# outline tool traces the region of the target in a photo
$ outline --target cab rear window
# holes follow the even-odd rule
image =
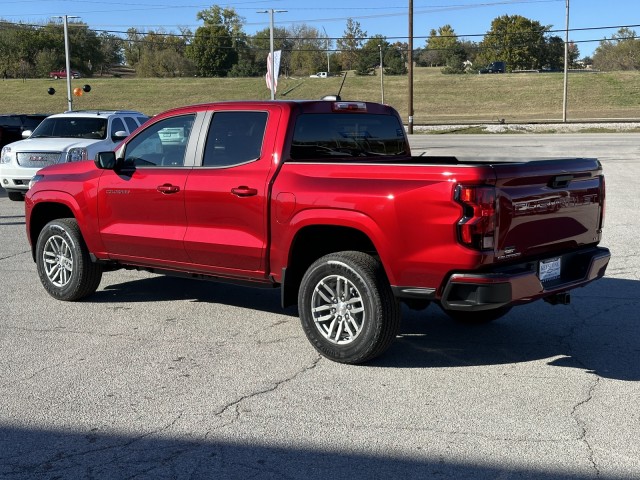
[[[298,117],[294,130],[290,153],[291,160],[298,161],[331,161],[343,159],[350,162],[355,158],[372,158],[385,161],[392,160],[396,157],[403,158],[410,154],[405,135],[403,126],[395,116],[357,113],[334,113],[332,114],[303,114]]]

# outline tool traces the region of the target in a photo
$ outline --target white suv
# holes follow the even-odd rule
[[[96,153],[114,149],[116,145],[146,121],[148,117],[139,111],[71,111],[47,117],[33,132],[25,131],[23,135],[26,139],[14,142],[3,147],[0,156],[0,185],[6,190],[11,200],[22,200],[32,178],[40,168],[53,164],[94,159]]]

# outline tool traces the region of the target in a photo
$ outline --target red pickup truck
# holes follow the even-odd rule
[[[569,303],[568,291],[603,276],[610,257],[608,249],[599,247],[604,217],[605,188],[601,165],[596,159],[569,159],[520,162],[462,161],[454,157],[413,157],[398,112],[381,104],[333,100],[316,101],[236,102],[207,104],[178,108],[156,116],[123,142],[116,151],[99,153],[94,161],[60,164],[40,170],[33,180],[25,202],[27,232],[41,282],[54,298],[70,301],[89,296],[98,288],[103,272],[123,267],[266,287],[280,287],[283,307],[297,303],[304,333],[323,356],[343,363],[361,363],[380,355],[394,339],[400,326],[400,301],[419,309],[435,302],[453,318],[470,323],[488,322],[502,316],[513,306],[543,298],[556,305]]]
[[[50,77],[56,80],[67,77],[67,73],[65,69],[61,70],[53,71],[49,73],[49,77]],[[80,73],[74,70],[71,71],[71,76],[72,78],[77,79],[81,77]]]

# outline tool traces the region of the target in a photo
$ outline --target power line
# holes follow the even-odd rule
[[[451,38],[459,39],[492,36],[513,35],[524,35],[528,33],[541,33],[545,34],[554,33],[565,32],[565,29],[555,29],[557,30],[528,31],[524,31],[512,33],[493,33],[489,32],[481,34],[471,34],[437,35],[435,38]],[[639,28],[640,24],[632,24],[628,25],[620,25],[574,28],[569,29],[569,32],[590,31]],[[135,33],[142,35],[149,34],[160,37],[175,37],[189,39],[194,38],[196,34],[190,33],[184,33],[162,32],[151,30],[147,32],[141,31],[134,29]],[[62,26],[52,22],[45,24],[30,24],[0,20],[0,30],[9,25],[18,28],[22,27],[41,28],[45,28],[51,26]],[[104,33],[118,35],[129,35],[129,31],[99,29],[92,29],[82,22],[68,24],[70,29],[79,26],[96,33]],[[291,39],[300,40],[337,41],[346,39],[346,37],[327,37],[323,36],[311,37],[288,37],[274,37],[274,39],[281,40]],[[365,42],[369,40],[380,39],[380,35],[360,37],[353,40]],[[408,37],[402,36],[394,36],[390,37],[382,36],[386,41],[393,40],[408,40]],[[597,39],[572,41],[569,43],[585,43],[606,40],[608,38],[601,38]],[[260,38],[255,35],[247,35],[244,37],[236,37],[240,39],[254,40]],[[430,35],[423,36],[414,36],[413,39],[427,39],[434,38]],[[119,38],[124,41],[136,41],[128,38]]]

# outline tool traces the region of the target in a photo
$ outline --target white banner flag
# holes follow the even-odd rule
[[[275,72],[274,83],[273,81],[274,92],[276,92],[279,73],[281,56],[281,51],[274,51],[273,65]],[[265,77],[266,83],[269,90],[272,86],[271,81],[271,67],[272,69],[271,53],[269,53],[267,59],[267,73]]]

